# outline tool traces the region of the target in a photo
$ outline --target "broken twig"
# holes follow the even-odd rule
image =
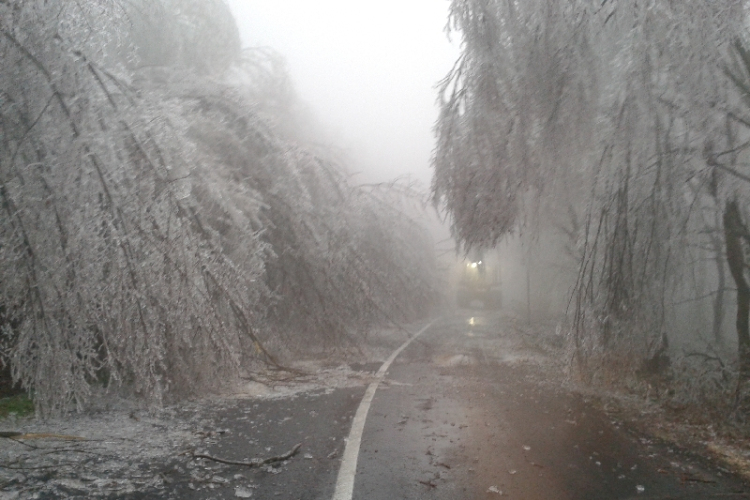
[[[707,479],[692,475],[687,474],[683,474],[680,479],[684,482],[693,482],[709,484],[715,484],[717,481],[711,479]]]
[[[289,459],[298,453],[301,447],[301,443],[299,443],[288,452],[284,454],[263,459],[252,459],[249,461],[235,461],[223,459],[206,454],[193,453],[192,455],[194,459],[200,459],[198,458],[206,459],[229,465],[236,465],[250,467],[259,467],[264,465]]]
[[[66,441],[87,441],[87,439],[82,437],[76,436],[45,433],[24,433],[13,431],[0,431],[0,438],[6,438],[16,440],[41,439],[68,440]]]

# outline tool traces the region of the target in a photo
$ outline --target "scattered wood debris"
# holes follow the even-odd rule
[[[298,453],[301,447],[301,442],[293,447],[290,451],[284,454],[263,459],[252,459],[248,461],[236,461],[228,460],[206,454],[198,453],[192,453],[192,457],[195,459],[206,459],[229,465],[234,465],[250,467],[260,467],[272,463],[283,461],[292,457]]]
[[[0,431],[0,438],[4,438],[17,440],[40,439],[67,440],[65,441],[85,441],[87,438],[77,436],[49,433],[24,433],[16,431]]]
[[[421,485],[422,484],[431,488],[435,488],[438,486],[431,481],[420,480],[418,481]]]

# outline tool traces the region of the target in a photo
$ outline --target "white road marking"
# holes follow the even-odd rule
[[[437,321],[433,320],[410,338],[396,350],[392,354],[381,366],[375,376],[375,381],[368,386],[354,417],[349,435],[347,440],[336,484],[333,500],[352,500],[354,483],[361,440],[367,415],[373,398],[378,386],[383,379],[390,366],[397,356],[415,339]]]

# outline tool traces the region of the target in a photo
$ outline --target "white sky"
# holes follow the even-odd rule
[[[363,172],[362,181],[383,181],[408,174],[428,186],[431,178],[430,157],[433,147],[432,127],[437,116],[435,84],[448,73],[458,54],[457,44],[449,43],[445,31],[449,0],[227,0],[238,22],[244,46],[269,46],[280,52],[286,59],[298,93],[310,106],[318,119],[330,132],[337,146],[343,148],[356,163],[351,169]]]

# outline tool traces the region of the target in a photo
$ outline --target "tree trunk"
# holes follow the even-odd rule
[[[722,246],[719,233],[711,236],[715,254],[715,262],[717,270],[717,286],[716,293],[713,304],[713,336],[715,343],[719,346],[723,346],[724,342],[723,330],[724,310],[724,293],[726,285],[725,266]]]
[[[743,222],[737,200],[733,199],[727,202],[723,218],[726,243],[727,262],[737,288],[737,312],[736,325],[738,341],[739,376],[737,385],[736,400],[737,408],[743,413],[749,408],[750,398],[747,392],[747,382],[750,377],[750,289],[744,271],[747,266],[747,262],[742,239],[747,237],[748,232]]]

